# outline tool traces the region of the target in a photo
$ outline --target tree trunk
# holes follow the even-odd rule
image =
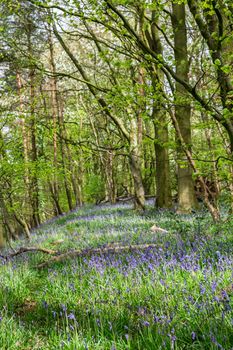
[[[34,87],[35,81],[35,72],[33,68],[30,68],[30,103],[31,107],[30,116],[30,131],[31,145],[30,156],[32,168],[30,179],[30,188],[31,200],[32,212],[33,226],[35,227],[39,226],[41,222],[40,218],[39,209],[39,191],[37,173],[37,160],[38,162],[37,156],[36,133],[35,109],[35,85]]]
[[[172,204],[171,188],[170,181],[170,172],[168,150],[165,145],[168,141],[168,125],[166,113],[161,102],[161,95],[163,95],[162,87],[161,86],[164,81],[164,74],[159,67],[153,64],[151,65],[150,72],[154,95],[153,100],[152,120],[154,125],[154,134],[155,136],[154,145],[156,160],[155,164],[156,166],[155,178],[156,186],[156,200],[155,204],[157,208],[170,208]],[[146,28],[145,36],[150,47],[156,55],[163,55],[163,50],[157,27],[158,20],[155,11],[152,11],[151,20],[151,26],[150,31]],[[157,95],[160,98],[156,98]]]
[[[137,210],[144,210],[145,208],[145,195],[142,177],[141,169],[141,165],[140,148],[138,144],[138,134],[137,130],[138,126],[137,122],[133,117],[131,120],[131,126],[129,152],[129,158],[130,170],[132,175],[134,187],[134,196],[135,194],[134,208]]]
[[[57,216],[62,214],[63,213],[59,203],[57,194],[56,191],[55,193],[54,182],[49,181],[49,180],[48,178],[49,191],[50,189],[52,199],[53,201],[53,207],[54,215]]]
[[[54,211],[55,215],[59,215],[63,213],[62,212],[59,201],[59,192],[57,176],[58,164],[58,143],[57,139],[58,125],[58,115],[57,96],[56,98],[57,89],[56,76],[55,78],[56,71],[54,55],[54,48],[51,29],[49,27],[49,39],[50,61],[50,69],[53,74],[53,75],[50,80],[51,90],[52,117],[53,121],[53,159],[54,173],[53,178],[50,184],[50,186],[52,197],[54,204]]]
[[[192,169],[182,148],[179,139],[177,139],[178,146],[177,151],[178,160],[177,167],[178,189],[178,212],[183,213],[188,213],[193,209],[197,209],[198,205],[197,200],[195,195],[193,175]],[[185,5],[173,3],[172,5],[173,13],[172,21],[174,37],[176,68],[176,74],[184,81],[188,82],[188,72],[189,68],[187,48],[186,18],[185,13]],[[180,83],[176,82],[175,101],[175,116],[178,123],[181,135],[190,152],[192,143],[191,136],[191,108],[188,94],[184,87]]]
[[[164,118],[164,111],[159,110],[154,108],[153,115],[155,135],[155,143],[154,143],[156,158],[156,200],[155,204],[157,208],[170,208],[172,204],[171,188],[170,181],[170,176],[169,161],[168,150],[165,145],[168,141],[168,130],[167,125],[166,118]]]
[[[105,158],[106,166],[106,176],[108,192],[108,199],[112,205],[116,203],[116,192],[114,176],[114,169],[113,162],[114,156],[113,151],[108,151],[106,154]]]
[[[32,226],[36,227],[40,225],[41,219],[40,221],[39,204],[39,190],[37,174],[37,162],[38,160],[37,155],[36,132],[36,122],[35,109],[36,105],[35,86],[35,68],[32,63],[30,63],[29,70],[29,75],[30,97],[29,95],[30,101],[29,100],[30,108],[29,130],[30,134],[30,154],[29,156],[31,165],[30,168],[30,191],[29,189],[30,197],[30,202],[32,210]],[[30,57],[33,57],[32,42],[32,23],[30,20],[26,23],[27,29],[27,35],[28,53]]]

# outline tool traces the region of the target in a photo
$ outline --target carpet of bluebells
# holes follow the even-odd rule
[[[233,219],[214,225],[207,213],[182,216],[167,211],[156,212],[149,202],[146,212],[142,214],[135,213],[130,204],[105,205],[84,207],[47,223],[33,233],[30,245],[54,249],[64,252],[75,249],[88,249],[100,247],[148,244],[147,248],[121,252],[107,252],[79,257],[53,264],[43,270],[39,270],[36,266],[50,257],[41,253],[26,253],[8,260],[0,259],[0,349],[4,350],[85,349],[101,350],[146,349],[220,349],[233,350]],[[166,229],[167,233],[157,233],[150,230],[153,225]],[[28,244],[25,240],[13,243],[15,249]],[[10,249],[6,249],[4,254],[10,253]]]

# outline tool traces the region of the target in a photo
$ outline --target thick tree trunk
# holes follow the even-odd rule
[[[158,95],[159,98],[154,97],[152,118],[154,126],[155,137],[154,148],[155,148],[156,164],[155,180],[156,184],[156,200],[155,204],[157,208],[170,208],[172,204],[172,200],[170,180],[170,172],[168,150],[165,145],[168,141],[168,125],[166,113],[161,103],[161,96],[163,93],[161,86],[161,82],[164,82],[164,75],[160,68],[154,65],[153,65],[150,70],[153,89],[154,89],[154,96]],[[152,11],[151,23],[151,32],[146,29],[145,35],[151,49],[158,55],[163,55],[163,49],[158,30],[156,25],[158,21],[155,11]]]
[[[156,164],[156,200],[155,204],[157,208],[170,208],[172,204],[171,188],[170,181],[170,176],[169,161],[168,150],[165,145],[168,141],[168,130],[167,125],[166,118],[164,118],[164,111],[159,111],[161,110],[154,109],[153,115],[155,134],[155,141],[154,148],[155,146]]]
[[[212,204],[209,197],[210,193],[204,178],[203,177],[203,176],[198,173],[195,163],[192,157],[192,155],[183,137],[177,120],[175,114],[172,113],[172,110],[170,113],[173,124],[176,131],[177,137],[186,156],[190,166],[195,174],[203,192],[204,203],[205,203],[214,221],[216,222],[220,220],[220,213],[218,208],[213,202]]]
[[[177,167],[178,189],[178,212],[183,213],[187,213],[198,207],[197,199],[196,199],[194,187],[194,181],[192,176],[193,172],[185,154],[182,149],[179,138],[177,140],[178,146],[177,150],[178,162]],[[176,74],[183,80],[188,82],[188,72],[189,68],[187,48],[186,18],[185,15],[185,5],[173,3],[172,5],[173,11],[173,18],[172,22],[173,26],[176,66]],[[176,82],[175,103],[175,116],[178,123],[181,135],[190,152],[192,143],[191,136],[191,110],[188,93],[182,85]]]

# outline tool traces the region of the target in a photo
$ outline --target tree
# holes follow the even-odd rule
[[[172,5],[173,12],[172,13],[172,21],[174,37],[174,54],[176,65],[176,75],[185,82],[189,83],[188,73],[189,71],[189,62],[187,48],[186,18],[185,13],[185,5],[174,3]],[[183,213],[190,212],[190,210],[197,208],[197,201],[194,190],[194,182],[191,165],[189,164],[188,159],[184,160],[185,155],[178,139],[177,141],[178,145],[178,161],[177,165],[178,189],[178,198],[179,212]],[[175,117],[178,123],[181,134],[187,148],[191,151],[192,140],[191,135],[191,108],[188,91],[176,80],[175,101]]]

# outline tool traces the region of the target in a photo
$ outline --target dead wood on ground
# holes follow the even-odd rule
[[[7,260],[14,257],[22,254],[28,252],[41,252],[45,254],[54,255],[58,253],[57,251],[52,250],[44,248],[36,247],[21,247],[20,249],[10,254],[6,255],[0,255],[0,258]]]
[[[37,268],[41,269],[47,267],[53,263],[65,261],[65,260],[78,257],[90,256],[94,254],[106,254],[126,252],[144,250],[149,248],[153,248],[157,247],[157,244],[148,244],[128,245],[124,246],[120,245],[116,245],[115,243],[103,247],[97,248],[82,249],[69,251],[61,254],[57,251],[52,250],[44,248],[36,247],[22,247],[17,251],[5,256],[6,255],[0,255],[0,258],[7,260],[16,256],[29,252],[41,252],[45,254],[51,255],[55,255],[50,259],[36,266]]]
[[[99,248],[94,248],[83,250],[77,250],[69,251],[60,255],[52,257],[51,259],[38,265],[37,268],[41,269],[44,268],[48,267],[50,264],[64,261],[64,260],[78,257],[89,256],[94,254],[98,254],[117,253],[135,251],[140,250],[144,250],[148,248],[154,248],[158,246],[159,245],[153,244],[140,244],[138,245],[134,245],[120,246],[111,245]]]

